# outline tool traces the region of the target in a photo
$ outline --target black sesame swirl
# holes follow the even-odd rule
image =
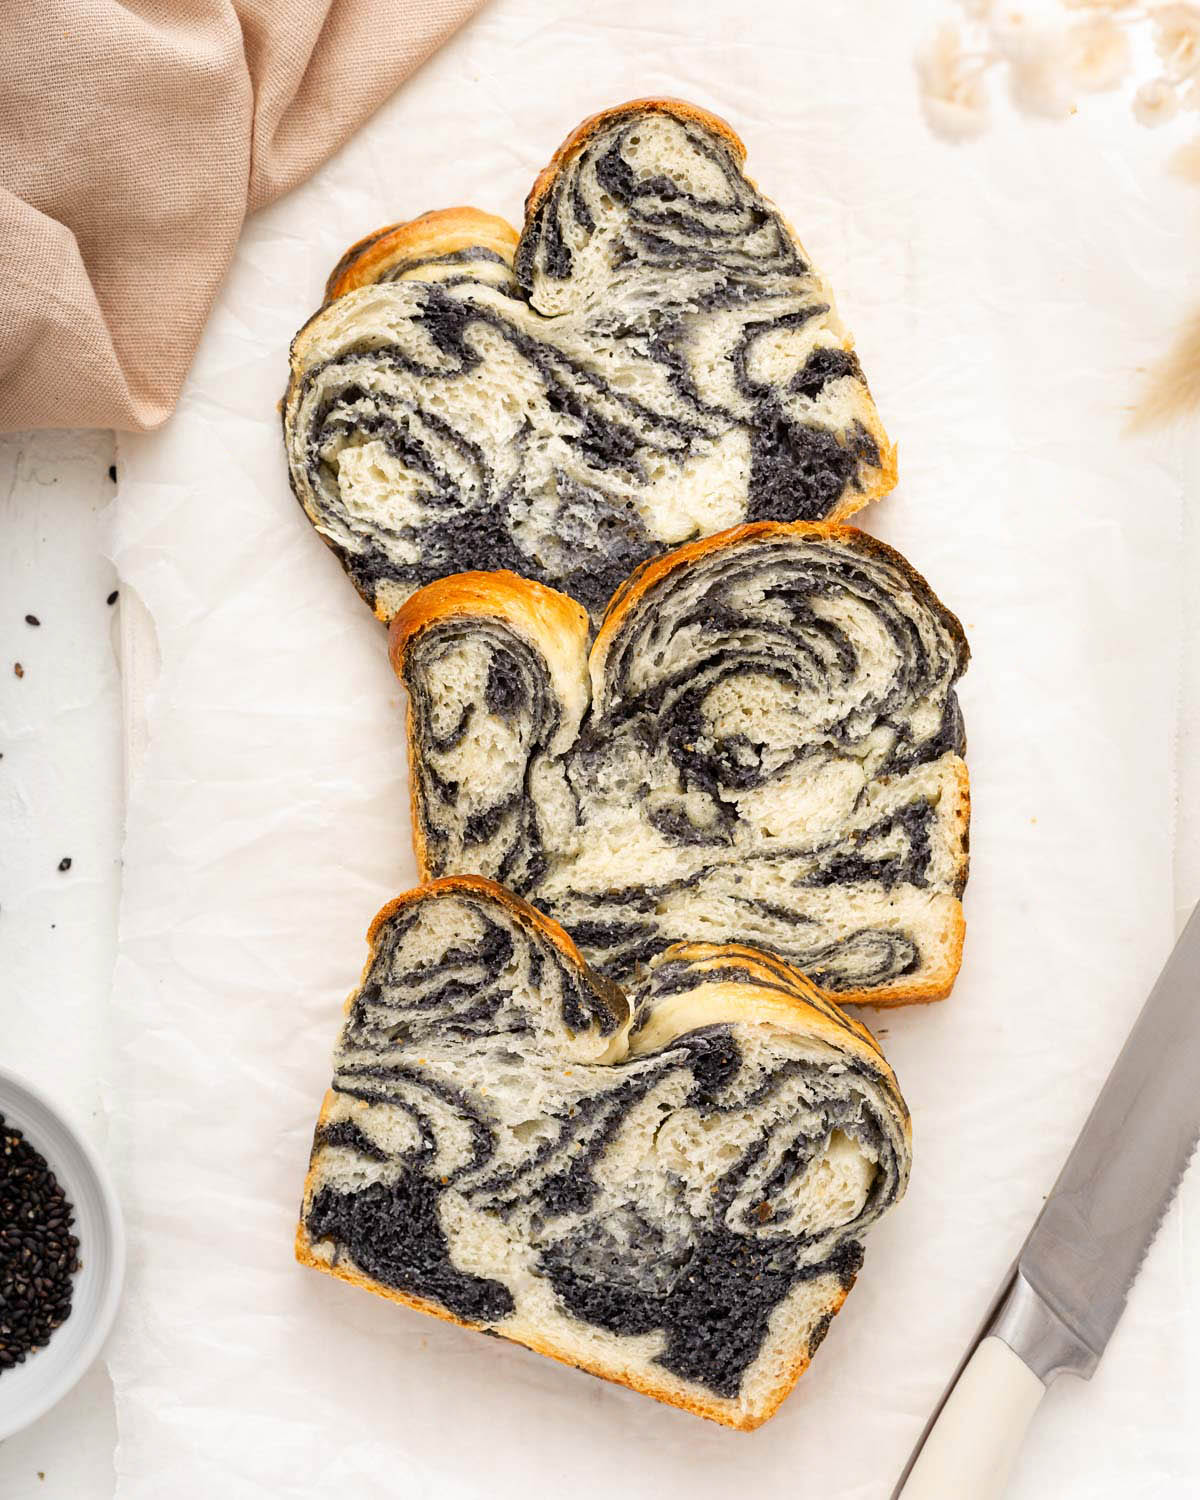
[[[799,524],[754,526],[681,549],[649,565],[616,595],[589,655],[584,617],[559,596],[506,574],[447,580],[418,594],[392,623],[393,660],[413,703],[410,740],[418,853],[426,874],[477,873],[503,880],[565,925],[591,962],[622,984],[669,943],[698,939],[749,943],[778,952],[824,986],[858,1002],[897,1003],[947,994],[960,960],[968,808],[963,729],[954,688],[969,656],[960,624],[896,552],[851,528]],[[485,691],[494,674],[522,684],[502,702]],[[430,732],[434,719],[455,729],[452,744]]]
[[[544,662],[536,650],[497,622],[477,619],[448,624],[427,642],[424,664],[428,678],[444,685],[437,698],[425,688],[425,679],[414,682],[410,705],[415,735],[428,751],[411,769],[422,805],[454,807],[455,819],[430,821],[430,856],[440,869],[467,869],[480,856],[501,882],[515,889],[530,889],[544,873],[546,864],[536,806],[529,792],[529,767],[547,754],[563,717]],[[465,744],[478,752],[478,764],[468,776],[457,774]]]
[[[315,1140],[298,1244],[305,1261],[622,1379],[736,1425],[753,1425],[770,1412],[814,1351],[861,1264],[864,1232],[903,1194],[909,1169],[908,1112],[875,1042],[786,965],[748,949],[682,944],[664,956],[629,1000],[586,968],[562,931],[488,881],[446,880],[399,899],[375,921],[364,982],[351,998]]]
[[[283,418],[292,485],[305,511],[377,614],[387,620],[417,587],[454,572],[503,566],[563,590],[598,616],[611,593],[636,565],[671,545],[748,520],[841,518],[892,486],[895,460],[827,288],[777,211],[743,175],[741,144],[720,121],[689,106],[652,101],[611,111],[582,127],[535,188],[521,241],[501,222],[471,210],[452,210],[385,231],[351,250],[331,280],[331,300],[296,336]]]

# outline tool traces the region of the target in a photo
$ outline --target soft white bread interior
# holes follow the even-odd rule
[[[283,420],[291,483],[308,516],[380,618],[389,619],[415,588],[450,573],[504,567],[567,592],[595,615],[634,566],[672,545],[755,519],[841,519],[895,484],[895,458],[826,282],[778,211],[743,174],[743,145],[723,121],[679,100],[642,100],[599,114],[575,131],[534,186],[521,239],[502,221],[470,209],[451,209],[384,230],[351,249],[330,278],[330,300],[294,339]]]
[[[489,881],[467,877],[443,880],[399,898],[376,917],[361,986],[351,995],[315,1137],[297,1239],[299,1260],[412,1307],[479,1328],[733,1427],[752,1428],[770,1416],[806,1367],[861,1267],[864,1232],[903,1194],[910,1166],[910,1121],[894,1077],[872,1037],[780,960],[740,947],[681,945],[661,954],[629,997],[590,970],[560,927]]]
[[[942,998],[958,973],[963,933],[961,893],[967,877],[968,790],[963,731],[954,686],[969,656],[960,624],[898,553],[853,528],[813,523],[761,523],[684,547],[643,567],[616,596],[589,654],[584,612],[561,595],[508,574],[473,574],[444,580],[415,595],[392,622],[392,660],[408,691],[414,836],[422,874],[480,873],[507,884],[564,924],[593,964],[624,984],[655,954],[674,941],[742,942],[774,950],[844,1001],[891,1004]]]

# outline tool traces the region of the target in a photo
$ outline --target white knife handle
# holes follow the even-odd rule
[[[956,1381],[895,1500],[1000,1500],[1029,1424],[1046,1387],[1009,1346],[994,1335],[983,1338]]]

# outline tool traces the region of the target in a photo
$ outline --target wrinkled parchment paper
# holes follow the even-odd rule
[[[1165,444],[1121,437],[1137,371],[1166,341],[1195,253],[1192,201],[1162,173],[1163,143],[1104,105],[1056,127],[1003,120],[983,142],[957,149],[930,140],[919,118],[908,60],[928,21],[921,6],[765,0],[742,19],[695,0],[496,0],[312,183],[249,223],[176,417],[159,435],[123,440],[115,558],[153,616],[162,670],[141,700],[149,742],[131,791],[116,992],[115,1138],[132,1245],[126,1313],[110,1355],[119,1411],[118,1500],[305,1500],[349,1494],[507,1500],[532,1494],[710,1500],[733,1493],[866,1500],[884,1496],[1042,1200],[1174,936],[1173,779],[1182,562],[1180,464]],[[728,1433],[522,1351],[390,1306],[293,1265],[290,1246],[310,1137],[344,997],[358,978],[370,916],[412,881],[400,693],[386,662],[384,637],[288,494],[276,414],[291,333],[317,304],[325,274],[346,243],[390,220],[461,201],[516,217],[534,174],[573,123],[599,106],[649,92],[694,97],[730,119],[748,142],[750,170],[780,202],[833,282],[901,459],[901,488],[859,519],[905,552],[967,625],[975,658],[962,688],[975,806],[966,962],[953,999],[929,1009],[864,1016],[880,1029],[913,1111],[916,1163],[908,1199],[871,1237],[864,1272],[812,1370],[773,1422],[753,1437]],[[1183,1205],[1170,1214],[1097,1377],[1051,1390],[1022,1459],[1015,1497],[1162,1497],[1198,1493],[1195,1236]]]

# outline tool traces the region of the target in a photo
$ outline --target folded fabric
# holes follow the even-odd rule
[[[144,431],[162,422],[172,410],[245,216],[303,181],[482,3],[475,0],[197,0],[183,7],[166,0],[48,0],[6,12],[0,75],[0,429],[101,426]]]

